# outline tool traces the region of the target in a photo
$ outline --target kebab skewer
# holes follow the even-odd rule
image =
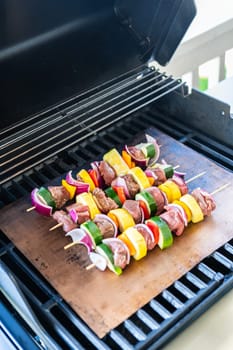
[[[88,207],[90,211],[89,218],[94,218],[96,214],[102,213],[106,214],[110,211],[116,209],[121,206],[127,210],[134,213],[136,217],[134,218],[136,222],[141,221],[141,210],[143,210],[143,218],[148,216],[145,212],[146,209],[143,196],[146,198],[151,195],[144,191],[138,194],[140,186],[134,181],[134,191],[131,190],[131,195],[126,196],[126,195],[118,197],[111,187],[104,191],[98,188],[96,188],[91,195],[91,193],[84,193],[76,197],[77,203],[72,205],[67,208],[68,214],[63,210],[57,211],[53,214],[53,218],[59,222],[49,229],[51,231],[63,226],[64,231],[66,232],[76,227],[83,222],[83,214],[85,215],[85,219],[88,220]],[[174,178],[175,184],[169,183],[170,187],[172,186],[172,190],[178,191],[178,195],[177,199],[183,194],[187,192],[187,184],[205,174],[205,172],[202,172],[186,181]],[[162,203],[157,194],[157,200],[161,202],[160,206],[163,211],[164,197],[171,191],[165,186],[167,193],[163,192]],[[140,184],[140,179],[142,179],[142,175],[144,175],[145,186],[150,185],[145,175],[140,173],[140,177],[136,179]],[[140,200],[138,202],[128,199],[133,197]],[[141,180],[141,188],[144,189],[144,185]],[[155,191],[154,186],[151,187],[151,191]],[[142,199],[136,197],[141,195]],[[132,189],[132,179],[130,185]],[[121,184],[118,178],[117,182]],[[83,212],[83,206],[84,207],[85,214]],[[179,186],[176,185],[178,180]],[[173,181],[172,177],[169,181]],[[160,213],[160,208],[157,209]],[[166,180],[164,184],[166,184]]]
[[[126,151],[122,152],[122,157],[115,148],[105,154],[102,161],[98,162],[92,162],[91,167],[88,171],[84,169],[78,172],[76,180],[72,175],[72,171],[69,171],[65,179],[62,180],[61,186],[50,186],[47,190],[43,187],[40,189],[34,189],[32,192],[32,207],[28,208],[27,212],[34,210],[36,210],[43,215],[50,216],[54,209],[58,209],[62,207],[57,201],[61,199],[60,194],[61,190],[63,194],[62,198],[67,201],[79,193],[93,191],[95,187],[99,187],[108,186],[119,175],[126,174],[130,168],[128,164],[132,167],[136,163],[132,162],[131,157]],[[139,144],[135,146],[125,146],[125,148],[130,147],[137,149],[140,154],[141,165],[153,164],[159,159],[160,150],[156,140],[149,135],[145,135],[147,142],[143,144]],[[59,198],[55,197],[59,193]]]
[[[127,229],[114,240],[122,240],[128,246],[128,250],[135,260],[139,260],[146,256],[148,250],[151,250],[158,244],[161,249],[169,248],[173,243],[173,233],[175,233],[170,222],[166,222],[166,219],[161,215],[159,216],[155,216],[145,221],[145,224],[142,224],[144,231],[140,231],[137,225]],[[205,216],[210,216],[212,211],[215,209],[216,205],[212,196],[230,185],[231,184],[225,184],[214,191],[210,194],[198,188],[193,191],[192,194],[183,196],[189,205],[189,209],[191,213],[192,222],[199,222],[203,220]],[[108,267],[111,270],[116,274],[121,275],[122,271],[128,264],[129,260],[125,258],[122,268],[120,266],[114,265],[115,248],[108,244],[108,240],[104,240],[97,246],[98,248],[90,254],[90,260],[93,262],[85,268],[88,270],[96,266],[98,268],[103,271]],[[148,235],[149,230],[152,238],[151,232],[153,232],[155,244],[148,247],[148,244],[146,240],[145,231]],[[105,247],[106,243],[110,247],[110,251]],[[147,224],[153,222],[154,227],[153,227]],[[125,237],[122,239],[122,234]],[[129,253],[125,254],[126,257]],[[199,214],[199,220],[197,218]],[[154,234],[156,230],[157,234]]]

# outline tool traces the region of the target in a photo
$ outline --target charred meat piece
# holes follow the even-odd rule
[[[123,208],[127,210],[132,216],[136,224],[141,222],[142,220],[142,214],[140,206],[138,201],[129,199],[125,201],[122,207]]]
[[[109,186],[110,186],[112,181],[116,178],[116,174],[114,169],[106,162],[104,161],[100,161],[98,168],[100,173],[103,178],[106,185]]]
[[[199,188],[198,188],[194,190],[193,190],[191,194],[196,200],[201,209],[204,216],[210,216],[212,211],[216,208],[216,204],[212,196],[207,192]]]
[[[62,186],[48,186],[48,190],[49,190],[56,204],[56,208],[59,209],[63,207],[67,202],[70,198],[70,195],[68,191]]]
[[[139,185],[135,182],[132,175],[131,174],[127,174],[123,176],[124,179],[130,195],[130,198],[134,198],[137,193],[138,193],[140,189]]]
[[[114,200],[106,196],[105,192],[101,189],[99,188],[95,188],[93,192],[93,197],[100,211],[105,214],[109,212],[110,210],[118,208],[118,206]]]
[[[67,213],[63,210],[57,210],[59,211],[55,211],[52,217],[53,217],[54,221],[55,220],[63,225],[63,230],[66,232],[68,232],[77,227],[77,224],[75,224]]]

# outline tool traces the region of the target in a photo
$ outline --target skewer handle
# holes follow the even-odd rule
[[[29,212],[35,210],[37,208],[34,206],[31,207],[26,209],[26,212]]]
[[[230,183],[228,183],[218,188],[212,192],[211,191],[211,195],[213,195],[221,191],[227,187],[230,186]]]
[[[173,167],[173,170],[175,170],[179,168],[180,166],[181,165],[177,165]]]
[[[61,223],[59,223],[55,225],[48,230],[51,231],[52,231],[58,228],[63,226],[63,224]]]
[[[196,179],[202,176],[207,172],[205,171],[204,171],[200,173],[187,180],[186,179],[186,184],[191,182]]]
[[[95,267],[96,265],[93,263],[91,264],[86,267],[86,270],[89,270]]]
[[[64,250],[68,249],[72,247],[78,243],[74,241],[75,242],[72,242],[68,244],[65,246],[64,245]]]

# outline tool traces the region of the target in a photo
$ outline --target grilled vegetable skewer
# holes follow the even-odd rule
[[[154,236],[154,244],[149,249],[146,237],[147,233],[139,230],[138,225],[128,228],[123,232],[114,239],[122,240],[127,245],[131,255],[138,261],[146,255],[148,250],[151,250],[158,244],[161,250],[170,247],[173,243],[173,237],[172,233],[176,233],[170,222],[165,219],[162,215],[159,216],[155,216],[145,221],[145,224],[140,225],[147,227],[147,231],[151,231]],[[198,188],[193,191],[191,195],[187,195],[193,199],[191,201],[187,200],[186,203],[188,208],[191,212],[191,222],[199,222],[203,220],[205,215],[210,215],[216,206],[212,196],[230,185],[231,184],[226,184],[217,189],[210,194]],[[115,270],[111,265],[110,269],[118,275],[122,273],[119,269]],[[86,268],[88,270],[94,267],[94,262]],[[202,212],[202,215],[196,221],[198,212]],[[182,201],[187,196],[185,195],[181,197]],[[185,225],[187,227],[187,216]],[[107,261],[107,265],[109,268],[109,264]],[[98,269],[98,264],[95,265]],[[97,254],[99,251],[97,248]],[[128,264],[127,262],[124,267]]]
[[[119,207],[118,202],[113,201],[114,196],[111,192],[107,191],[107,193],[113,198],[109,198],[101,189],[96,188],[93,194],[89,193],[84,193],[76,197],[77,202],[81,206],[82,204],[86,205],[86,209],[90,211],[90,217],[86,216],[87,219],[96,217],[95,215],[101,212],[107,213],[111,212]],[[125,196],[123,206],[119,198],[121,206],[128,211],[132,213],[136,223],[141,222],[144,217],[147,218],[151,215],[151,212],[147,210],[148,202],[150,198],[153,203],[153,194],[157,203],[159,200],[158,196],[160,192],[157,188],[157,194],[153,192],[156,192],[156,188],[153,186],[146,189],[136,194],[135,199],[139,201],[137,202],[133,200],[127,200]],[[164,196],[168,196],[168,201],[170,202],[175,199],[179,199],[179,197],[187,192],[187,188],[186,183],[189,183],[194,180],[205,174],[205,172],[202,172],[191,178],[185,182],[183,179],[179,179],[178,185],[176,184],[177,180],[173,185],[172,179],[164,183],[164,186],[160,185],[160,189],[164,195],[160,194],[161,200],[162,200],[161,205],[157,207],[154,202],[155,209],[154,212],[155,214],[157,210],[159,214],[163,209],[165,203]],[[58,211],[53,214],[54,219],[59,219],[58,223],[48,230],[52,231],[60,227],[69,222],[72,227],[72,223],[68,216],[63,210],[60,216]],[[178,195],[169,198],[168,194],[172,193],[174,191],[174,187]],[[72,217],[74,219],[73,208],[72,212],[68,210]],[[139,179],[141,182],[141,188],[143,188],[142,181]],[[74,220],[75,225],[79,220]],[[75,210],[79,210],[79,206]],[[65,232],[69,231],[69,228],[67,231],[65,228]],[[168,183],[168,187],[167,188],[166,183]],[[168,188],[172,186],[172,189]],[[152,194],[149,194],[151,190]]]

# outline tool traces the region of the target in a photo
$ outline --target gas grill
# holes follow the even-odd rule
[[[81,169],[113,147],[117,148],[132,141],[135,137],[150,128],[155,128],[208,158],[216,164],[229,171],[233,171],[233,138],[229,106],[196,90],[190,91],[184,82],[158,70],[154,60],[164,65],[169,61],[195,14],[195,7],[192,0],[122,1],[75,1],[68,4],[64,1],[51,1],[46,4],[36,1],[33,8],[30,1],[25,0],[18,16],[18,31],[13,21],[11,32],[3,21],[4,36],[0,48],[0,68],[3,91],[1,106],[1,177],[0,208],[4,207],[28,195],[33,188],[54,183],[71,169]],[[2,230],[0,237],[0,274],[1,278],[0,311],[0,335],[12,349],[158,349],[180,332],[233,287],[233,238],[211,254],[119,325],[100,339],[12,242]],[[6,0],[4,10],[10,23],[13,9]],[[20,20],[26,19],[22,27]],[[24,19],[26,13],[32,16]]]

